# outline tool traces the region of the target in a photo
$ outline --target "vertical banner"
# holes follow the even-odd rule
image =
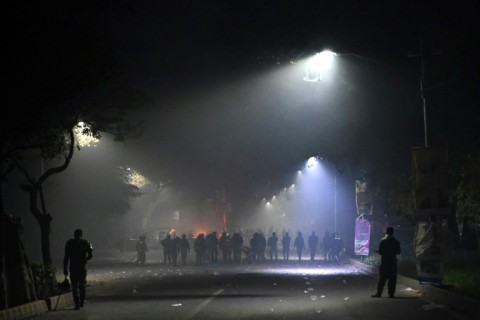
[[[369,255],[370,244],[371,226],[370,221],[363,219],[356,219],[355,228],[355,236],[354,251],[355,255],[365,256]]]
[[[368,215],[372,214],[373,208],[373,193],[368,190],[368,186],[366,181],[355,180],[357,181],[355,182],[356,188],[356,199],[357,215],[368,214]]]
[[[413,179],[413,184],[415,211],[417,218],[424,219],[434,216],[443,216],[448,215],[448,208],[449,204],[448,195],[448,175],[447,152],[445,148],[412,148],[412,155]]]
[[[449,233],[447,221],[447,217],[449,213],[448,184],[448,173],[447,150],[444,148],[412,148],[413,187],[414,195],[415,215],[417,220],[417,224],[415,236],[415,249],[417,273],[420,283],[424,283],[441,284],[443,275],[444,259],[448,244]]]
[[[444,259],[447,251],[448,243],[448,225],[447,220],[442,220],[438,219],[434,221],[424,221],[418,222],[415,235],[415,249],[417,273],[420,283],[428,283],[440,285],[442,283]]]

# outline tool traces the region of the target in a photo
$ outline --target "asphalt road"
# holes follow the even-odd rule
[[[459,315],[444,306],[430,303],[423,299],[421,293],[401,284],[397,286],[397,298],[389,299],[385,291],[383,298],[370,298],[376,287],[376,278],[361,272],[355,266],[347,264],[333,264],[320,261],[297,261],[234,265],[177,266],[164,265],[152,252],[145,267],[135,266],[127,255],[94,261],[89,266],[86,306],[78,311],[72,309],[55,311],[36,317],[40,319],[256,319],[333,319],[337,320],[408,319],[462,319]]]

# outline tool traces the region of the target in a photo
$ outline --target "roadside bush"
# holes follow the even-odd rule
[[[477,260],[477,262],[454,261],[456,262],[447,262],[444,269],[444,283],[448,284],[453,286],[453,290],[458,293],[467,296],[478,299],[480,299],[480,264]]]
[[[31,268],[33,276],[36,293],[38,299],[44,299],[49,297],[51,293],[51,289],[53,285],[53,280],[56,275],[56,269],[52,266],[46,266],[41,263],[37,262],[31,263]]]

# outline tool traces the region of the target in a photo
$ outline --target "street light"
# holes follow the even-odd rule
[[[331,65],[333,58],[338,54],[328,50],[326,50],[316,54],[307,61],[306,70],[306,75],[303,80],[309,82],[314,82],[323,81],[323,73],[327,67]]]
[[[343,53],[341,54],[333,52],[329,50],[324,50],[323,52],[317,53],[306,62],[306,76],[304,77],[304,81],[311,82],[316,82],[323,81],[323,74],[328,67],[332,64],[334,58],[338,56],[351,56],[390,68],[390,66],[380,61],[360,55],[352,53]],[[424,146],[428,147],[427,121],[426,100],[424,94],[424,68],[423,53],[420,54],[421,62],[420,89],[422,103],[423,113],[424,139]],[[419,55],[409,55],[409,57],[415,57]]]

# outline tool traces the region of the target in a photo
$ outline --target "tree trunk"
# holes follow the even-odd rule
[[[50,248],[50,241],[51,223],[52,219],[51,215],[47,214],[45,215],[41,215],[38,220],[40,226],[41,240],[42,259],[44,266],[49,266],[53,265],[52,260]]]
[[[7,289],[6,294],[2,299],[6,304],[2,308],[12,307],[37,300],[33,278],[30,266],[21,238],[21,230],[22,223],[20,219],[9,216],[3,213],[2,219],[5,223],[5,237],[6,241],[5,246],[5,275],[6,275],[4,284]]]
[[[0,213],[1,217],[0,218],[0,227],[1,255],[0,253],[1,258],[0,269],[1,267],[0,290],[0,310],[8,308],[9,304],[8,297],[7,283],[6,272],[6,233],[5,235],[6,229],[6,215],[3,209],[3,204]],[[0,195],[1,198],[1,192]],[[0,188],[1,190],[1,185]]]

